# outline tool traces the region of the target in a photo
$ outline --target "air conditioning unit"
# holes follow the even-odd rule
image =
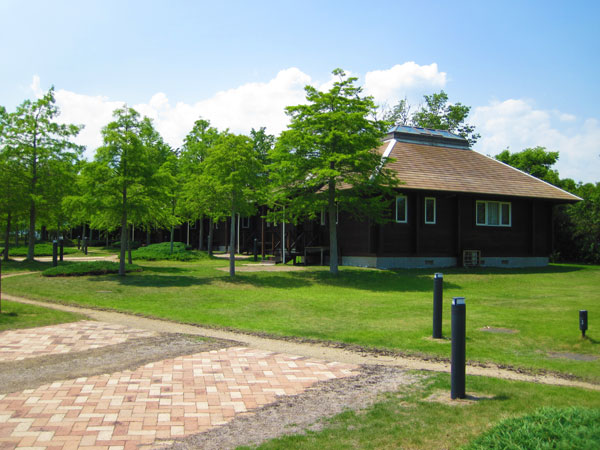
[[[475,267],[481,264],[481,250],[463,250],[463,267]]]

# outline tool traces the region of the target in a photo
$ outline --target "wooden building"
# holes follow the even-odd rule
[[[466,139],[446,131],[400,126],[389,133],[379,150],[387,160],[387,167],[393,169],[402,183],[395,199],[391,199],[392,221],[383,225],[374,224],[367,220],[359,221],[340,211],[338,219],[338,235],[341,265],[387,268],[446,267],[468,265],[507,267],[546,266],[553,249],[553,210],[556,204],[578,202],[578,197],[496,160],[471,150]],[[313,255],[312,262],[319,261],[313,254],[328,249],[327,225],[323,219],[294,226],[288,225],[285,241],[286,260],[299,255]],[[268,224],[259,216],[240,220],[240,250],[250,252],[254,237],[260,244],[259,251],[278,255],[281,261],[282,224]],[[222,229],[216,242],[222,247],[226,245],[228,225],[221,224]]]

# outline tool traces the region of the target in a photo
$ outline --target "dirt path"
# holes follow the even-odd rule
[[[238,342],[243,345],[257,349],[290,354],[350,364],[388,366],[404,369],[443,372],[450,372],[450,363],[444,362],[432,361],[395,355],[381,355],[365,350],[358,351],[348,348],[339,348],[317,343],[312,343],[290,340],[285,340],[204,327],[148,318],[111,311],[98,310],[30,300],[3,293],[3,299],[85,314],[93,319],[110,323],[116,323],[142,329],[164,333],[177,333],[210,337],[218,339]],[[509,380],[532,382],[553,385],[577,387],[600,391],[600,385],[587,382],[563,378],[550,374],[533,375],[502,368],[492,365],[481,366],[468,365],[466,374],[499,378]]]

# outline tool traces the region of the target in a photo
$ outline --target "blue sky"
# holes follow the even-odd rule
[[[600,76],[600,33],[596,24],[600,9],[596,2],[485,2],[323,1],[224,2],[182,1],[4,1],[0,2],[0,39],[1,44],[0,103],[12,111],[21,101],[55,86],[63,120],[87,125],[79,140],[89,146],[88,156],[99,143],[99,130],[110,118],[110,111],[124,102],[153,118],[167,141],[176,146],[200,114],[219,126],[242,132],[264,124],[274,134],[286,126],[283,106],[302,102],[304,84],[326,87],[332,70],[338,66],[354,74],[379,103],[391,104],[405,96],[417,104],[424,94],[444,89],[453,101],[472,106],[471,120],[483,137],[474,149],[492,155],[508,147],[514,152],[528,146],[543,145],[560,152],[559,173],[582,181],[600,180],[600,92],[597,87]]]

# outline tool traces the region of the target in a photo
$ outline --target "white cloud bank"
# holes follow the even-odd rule
[[[595,182],[600,179],[600,121],[594,118],[580,120],[573,115],[554,110],[546,110],[536,109],[533,101],[520,99],[511,99],[500,102],[496,101],[484,106],[474,108],[471,120],[482,137],[474,148],[484,154],[495,155],[507,148],[513,153],[529,147],[544,146],[548,151],[559,151],[559,159],[556,168],[562,178],[572,178],[576,181]]]
[[[247,134],[251,128],[267,127],[268,132],[276,135],[286,128],[288,120],[284,110],[286,106],[300,104],[305,100],[304,86],[310,84],[327,90],[333,82],[333,78],[320,83],[296,67],[280,71],[273,79],[266,82],[244,84],[236,88],[218,92],[208,99],[172,104],[165,93],[159,92],[152,96],[147,103],[131,105],[141,114],[152,118],[158,131],[171,146],[179,147],[197,119],[201,117],[208,119],[214,127]],[[512,152],[539,145],[560,153],[560,159],[557,167],[562,177],[570,177],[578,181],[597,181],[600,170],[600,121],[594,118],[582,120],[568,113],[536,109],[533,102],[520,99],[492,102],[485,106],[473,107],[470,120],[482,136],[475,149],[486,154],[494,155],[508,147]],[[376,103],[392,105],[406,96],[415,105],[425,94],[438,91],[446,86],[448,74],[439,71],[437,64],[419,65],[414,62],[408,62],[383,70],[376,70],[364,74],[364,93],[374,96]],[[112,118],[112,111],[123,105],[123,101],[110,100],[106,97],[82,95],[62,89],[55,92],[57,103],[61,110],[60,121],[86,125],[77,142],[87,147],[86,157],[92,159],[95,149],[102,143],[100,131]],[[34,76],[31,88],[36,96],[43,95],[39,78]]]

